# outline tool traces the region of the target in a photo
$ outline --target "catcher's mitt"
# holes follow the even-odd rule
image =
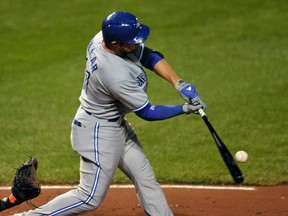
[[[36,171],[38,167],[38,162],[36,158],[29,157],[31,158],[30,159],[24,163],[20,165],[18,169],[16,171],[11,189],[12,193],[9,197],[6,197],[0,200],[0,211],[7,209],[20,204],[25,201],[28,201],[36,197],[40,194],[41,188],[41,187],[37,179]]]
[[[37,177],[36,171],[38,167],[38,162],[36,158],[34,158],[30,157],[30,159],[21,165],[16,171],[14,179],[12,186],[12,195],[16,197],[17,201],[18,199],[24,201],[32,199],[36,197],[40,194],[41,190],[40,184],[39,183]]]

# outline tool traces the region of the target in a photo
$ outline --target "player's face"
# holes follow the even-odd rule
[[[139,44],[135,44],[123,43],[117,43],[117,46],[115,51],[116,53],[116,55],[121,56],[125,56],[130,53],[131,53],[136,50],[139,46]]]

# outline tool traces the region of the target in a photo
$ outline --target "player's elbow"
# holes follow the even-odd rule
[[[149,116],[150,115],[144,112],[135,112],[136,115],[142,119],[148,121],[155,121],[155,119],[154,119]]]
[[[136,111],[135,112],[136,115],[142,119],[148,121],[154,121],[155,119],[156,118],[152,118],[150,112],[149,113],[151,106],[151,105],[149,102],[145,107],[140,110]]]

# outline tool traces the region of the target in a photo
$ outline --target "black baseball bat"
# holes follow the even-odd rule
[[[208,128],[211,133],[212,136],[224,161],[230,173],[234,180],[234,182],[239,184],[243,182],[244,180],[244,176],[238,166],[230,152],[226,145],[223,142],[215,130],[212,125],[209,121],[205,113],[201,108],[199,111],[199,112],[201,116]]]

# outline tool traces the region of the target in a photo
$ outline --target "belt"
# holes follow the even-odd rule
[[[111,122],[117,122],[118,121],[120,117],[116,117],[116,118],[109,119],[106,121]],[[92,116],[93,114],[90,112],[89,112],[86,110],[82,108],[87,114]]]

